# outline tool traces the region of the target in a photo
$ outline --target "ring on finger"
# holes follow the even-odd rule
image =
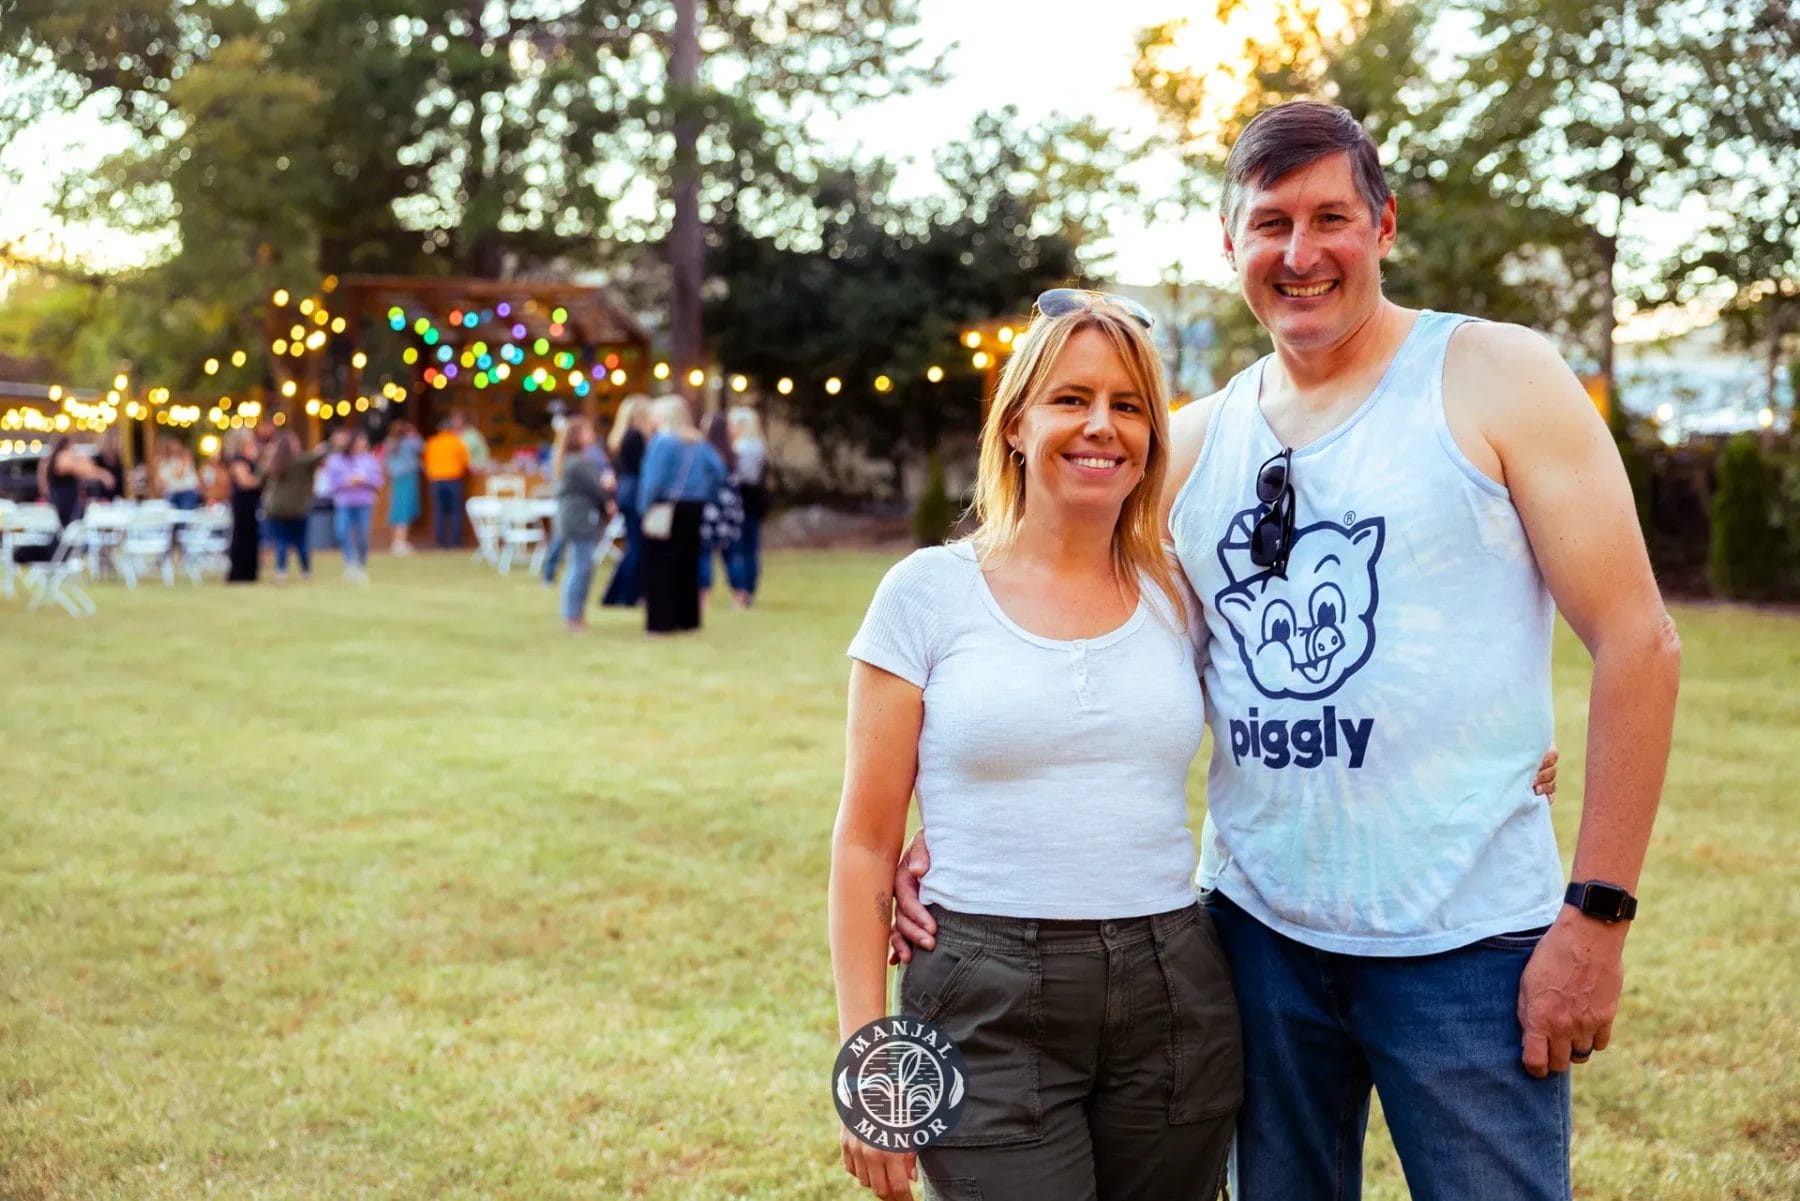
[[[1594,1048],[1591,1046],[1585,1049],[1572,1049],[1570,1053],[1570,1058],[1572,1062],[1585,1062],[1589,1060],[1594,1052]]]

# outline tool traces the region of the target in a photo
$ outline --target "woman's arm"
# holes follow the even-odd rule
[[[829,888],[829,926],[840,1040],[887,1013],[886,984],[891,869],[899,852],[917,772],[918,744],[923,718],[923,690],[897,676],[859,661],[853,663],[849,691],[845,780],[832,840],[832,864]],[[915,1156],[871,1148],[846,1129],[839,1133],[845,1169],[882,1198],[911,1197],[910,1181],[916,1178]]]
[[[894,675],[859,661],[853,663],[849,691],[845,780],[833,836],[829,902],[831,943],[841,1036],[845,1037],[868,1022],[886,1015],[887,938],[891,900],[891,876],[901,845],[917,771],[918,742],[923,718],[923,691]]]

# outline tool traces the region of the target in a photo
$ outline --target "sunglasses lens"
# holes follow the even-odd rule
[[[1260,471],[1256,488],[1257,497],[1264,504],[1273,504],[1279,499],[1286,487],[1287,481],[1287,467],[1284,461],[1278,460],[1265,465]]]
[[[1087,306],[1085,294],[1075,289],[1061,288],[1044,291],[1037,299],[1037,308],[1044,316],[1052,318],[1059,317]]]
[[[1040,294],[1036,302],[1037,311],[1047,318],[1056,318],[1072,312],[1090,310],[1095,304],[1106,304],[1120,309],[1146,329],[1153,328],[1155,319],[1146,307],[1130,298],[1103,293],[1094,293],[1072,288],[1049,289]]]

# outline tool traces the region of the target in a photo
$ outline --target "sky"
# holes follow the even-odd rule
[[[923,92],[882,101],[847,115],[826,138],[841,148],[872,148],[894,161],[911,160],[898,179],[899,189],[917,194],[933,187],[932,152],[967,129],[976,113],[1010,104],[1029,122],[1054,114],[1097,116],[1104,124],[1140,136],[1152,130],[1151,112],[1128,89],[1136,31],[1197,7],[1178,0],[1108,0],[1106,4],[1053,0],[1022,6],[989,0],[921,0],[919,27],[926,57],[949,49],[947,84]],[[6,148],[3,160],[15,165],[55,164],[53,169],[34,169],[18,188],[0,181],[0,241],[23,235],[33,253],[48,254],[56,243],[99,266],[126,266],[155,250],[155,243],[129,240],[104,227],[56,229],[48,216],[55,176],[65,167],[91,164],[124,147],[125,139],[91,114],[62,116],[46,122]],[[1154,284],[1177,256],[1184,260],[1189,274],[1217,283],[1229,278],[1219,251],[1216,225],[1202,219],[1188,228],[1118,227],[1111,245],[1114,282]],[[1141,166],[1145,183],[1173,177],[1173,163],[1156,159]]]

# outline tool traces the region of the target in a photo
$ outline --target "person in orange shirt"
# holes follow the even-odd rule
[[[466,421],[460,412],[452,412],[425,445],[423,451],[423,471],[429,484],[432,502],[435,544],[441,549],[454,549],[461,544],[463,516],[464,483],[470,467],[469,451],[462,434]]]

